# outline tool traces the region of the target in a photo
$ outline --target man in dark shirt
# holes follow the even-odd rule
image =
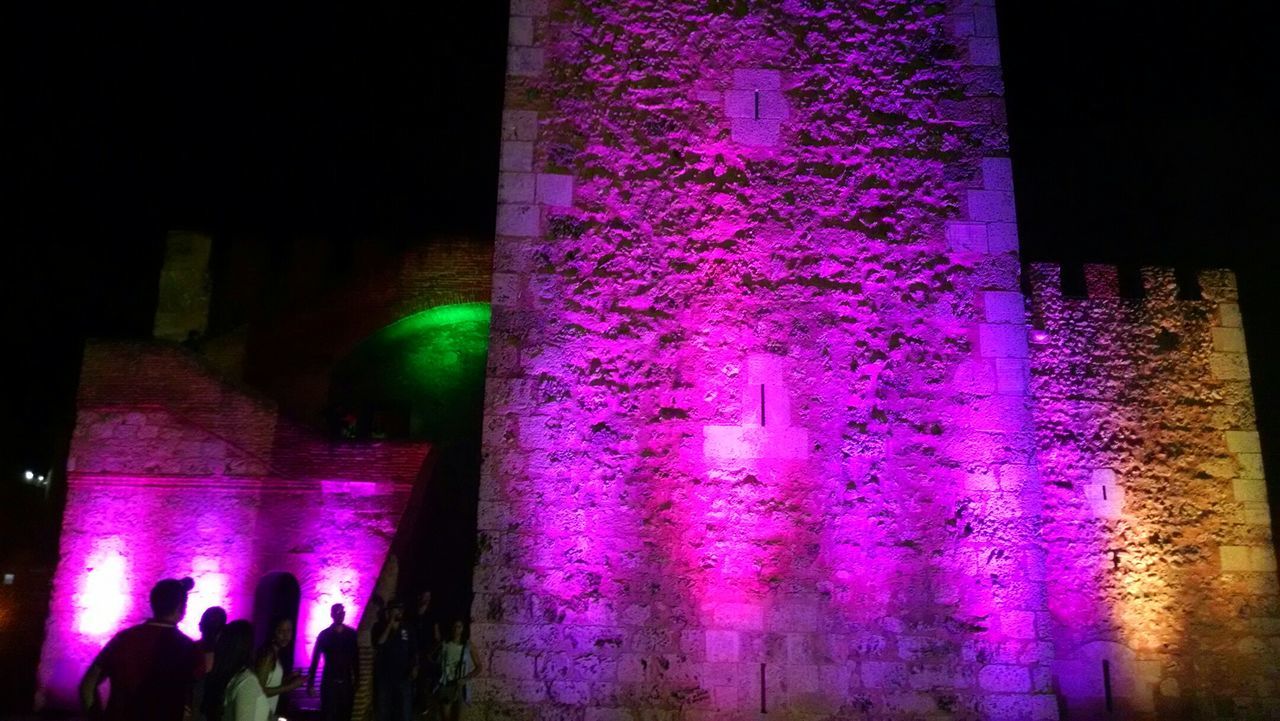
[[[111,692],[102,716],[109,721],[182,721],[194,681],[203,674],[203,659],[194,642],[177,629],[177,624],[185,615],[188,593],[194,584],[190,578],[161,580],[152,588],[150,598],[153,617],[146,622],[121,631],[110,640],[87,670],[79,688],[82,707],[87,712],[94,713],[103,706],[97,689],[103,680],[110,680]]]
[[[409,626],[404,621],[402,603],[393,599],[388,605],[385,618],[375,625],[372,631],[375,650],[374,667],[374,691],[376,695],[376,721],[412,721],[412,684],[417,672],[417,639]]]
[[[325,665],[321,686],[321,718],[325,721],[348,721],[351,717],[358,674],[358,650],[355,630],[344,625],[345,607],[341,604],[334,604],[331,609],[333,624],[318,635],[308,676],[308,693],[314,693],[314,682],[318,663],[323,654]]]

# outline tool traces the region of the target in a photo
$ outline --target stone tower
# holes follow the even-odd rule
[[[1111,469],[1133,467],[1094,447],[1087,422],[1055,434],[1053,409],[1073,408],[1075,393],[1110,357],[1083,353],[1067,373],[1054,343],[1030,343],[1020,268],[993,0],[513,0],[503,134],[473,636],[489,662],[474,691],[486,718],[621,721],[634,719],[861,718],[1056,719],[1156,712],[1152,687],[1176,696],[1181,657],[1139,646],[1135,629],[1097,613],[1079,628],[1053,610],[1051,593],[1114,601],[1126,590],[1107,542],[1128,533],[1094,503]],[[1205,566],[1255,574],[1214,588],[1212,599],[1248,586],[1258,627],[1275,631],[1275,566],[1264,527],[1231,535],[1214,526],[1194,553]],[[1209,459],[1227,469],[1229,443],[1256,447],[1249,415],[1222,413]],[[1078,344],[1091,339],[1057,301],[1035,305]],[[1271,636],[1251,656],[1220,650],[1228,669],[1276,654]],[[1241,486],[1256,526],[1260,469]],[[1087,571],[1055,579],[1046,557]],[[1237,512],[1226,482],[1218,490],[1222,512]],[[1033,387],[1062,401],[1038,410]],[[1156,605],[1137,603],[1144,619],[1161,623]],[[1215,310],[1184,307],[1188,325]],[[1097,467],[1092,482],[1065,458]],[[1186,632],[1213,635],[1201,616]],[[1204,344],[1187,359],[1209,362]],[[1265,698],[1272,690],[1229,692]]]
[[[477,694],[490,711],[529,719],[554,706],[560,719],[624,719],[640,708],[701,718],[870,714],[877,719],[947,714],[1017,719],[1054,718],[1043,559],[1035,534],[1041,507],[1028,402],[1028,350],[993,4],[987,1],[514,0],[502,154],[474,635],[493,663]]]

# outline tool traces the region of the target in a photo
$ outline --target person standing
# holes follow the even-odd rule
[[[79,688],[80,701],[84,711],[92,714],[101,710],[107,721],[181,721],[191,698],[193,684],[204,673],[204,658],[193,641],[177,628],[186,611],[188,593],[195,586],[191,578],[160,580],[150,591],[151,619],[117,633],[101,651],[85,673]],[[105,680],[110,682],[111,693],[104,710],[99,693],[99,686]]]
[[[220,607],[215,606],[205,610],[199,623],[201,638],[197,643],[197,648],[202,658],[202,670],[204,674],[208,674],[212,669],[214,665],[216,644],[227,623],[226,611]],[[204,721],[204,691],[208,675],[203,675],[195,683],[193,690],[192,709],[192,721]]]
[[[441,669],[441,678],[435,694],[441,709],[442,716],[445,721],[459,721],[463,704],[470,701],[469,679],[483,671],[473,646],[465,634],[465,623],[461,620],[456,620],[451,627],[449,636],[440,647],[439,658]]]
[[[292,692],[303,685],[302,675],[286,671],[280,659],[282,654],[292,642],[294,637],[294,622],[289,618],[279,618],[272,625],[270,635],[258,653],[255,666],[258,679],[268,700],[270,718],[275,718],[280,695]]]
[[[440,677],[440,670],[437,664],[440,630],[431,611],[432,592],[424,589],[419,595],[416,608],[410,624],[416,638],[418,667],[414,693],[415,713],[429,713],[433,705],[432,693]]]
[[[383,619],[373,626],[372,634],[375,651],[373,680],[376,700],[376,721],[410,721],[412,717],[413,683],[417,673],[417,639],[411,628],[405,623],[403,604],[393,599],[388,605]]]
[[[210,721],[268,721],[269,704],[253,668],[253,627],[248,621],[236,620],[227,625],[218,641],[214,666],[207,683],[204,712]]]
[[[332,625],[318,634],[307,680],[308,693],[314,694],[314,684],[317,667],[322,655],[326,663],[321,684],[321,718],[325,721],[350,721],[358,676],[358,651],[356,631],[345,624],[345,607],[341,603],[332,605],[331,612]]]

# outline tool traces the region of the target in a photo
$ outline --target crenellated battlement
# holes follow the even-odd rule
[[[1024,292],[1030,299],[1115,300],[1149,301],[1161,303],[1179,301],[1237,303],[1238,291],[1234,272],[1227,269],[1206,269],[1186,274],[1175,268],[1157,266],[1137,267],[1087,263],[1081,264],[1031,263],[1024,268]]]

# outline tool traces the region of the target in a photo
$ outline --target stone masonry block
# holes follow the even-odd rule
[[[524,653],[514,651],[494,650],[491,661],[494,673],[506,678],[525,679],[535,678],[536,674],[535,657]]]
[[[1215,351],[1231,353],[1242,353],[1246,352],[1244,334],[1242,329],[1229,327],[1219,328],[1215,327],[1211,329],[1213,341],[1213,347]]]
[[[781,90],[781,72],[776,70],[762,69],[746,69],[741,68],[733,70],[733,87],[738,89],[757,90]]]
[[[1009,358],[1028,358],[1028,346],[1026,330],[1024,326],[1018,325],[1004,325],[985,323],[980,325],[979,332],[980,353],[983,357],[996,358],[1002,357]]]
[[[1037,635],[1036,624],[1036,613],[1029,611],[1017,611],[1007,610],[1000,613],[1000,626],[1002,633],[1011,638],[1022,640],[1035,640]]]
[[[1222,546],[1220,549],[1220,563],[1222,572],[1244,572],[1250,570],[1250,549],[1246,546]]]
[[[501,146],[500,170],[504,171],[525,172],[531,172],[533,163],[533,143],[525,141],[504,141]]]
[[[499,204],[497,214],[496,233],[500,235],[523,237],[535,236],[539,234],[539,210],[537,206],[518,204]]]
[[[1219,303],[1217,307],[1218,311],[1218,325],[1225,327],[1241,327],[1242,323],[1242,318],[1240,308],[1237,303]]]
[[[1237,430],[1233,431],[1226,431],[1225,435],[1228,449],[1233,453],[1259,453],[1261,452],[1259,435],[1257,431],[1250,431]]]
[[[745,145],[756,146],[773,146],[779,142],[781,122],[774,120],[753,120],[745,118],[733,118],[731,124],[731,130],[734,141]]]
[[[1269,526],[1271,521],[1270,516],[1270,510],[1267,503],[1255,502],[1246,502],[1242,504],[1242,514],[1243,520],[1246,525],[1257,526]]]
[[[547,205],[561,207],[571,206],[573,201],[573,176],[562,174],[537,174],[537,200]]]
[[[998,38],[993,37],[974,37],[970,39],[968,61],[974,66],[1000,66],[1000,51]]]
[[[1026,322],[1026,310],[1022,293],[1005,291],[987,291],[982,294],[986,321],[990,323],[1015,323],[1020,324]]]
[[[1013,193],[1006,191],[976,190],[967,190],[969,218],[974,221],[997,222],[1016,222],[1016,211]]]
[[[1024,666],[993,664],[983,667],[979,672],[979,685],[983,690],[1004,693],[1025,693],[1031,690],[1030,670]]]
[[[955,221],[946,223],[946,235],[948,247],[956,252],[988,253],[988,224],[982,223]]]
[[[734,90],[724,92],[725,114],[731,118],[785,120],[789,115],[789,111],[783,95],[776,91]]]
[[[1236,457],[1240,467],[1238,474],[1240,478],[1251,479],[1261,479],[1265,478],[1262,457],[1261,453],[1237,453]]]
[[[515,110],[506,110],[502,116],[502,140],[531,141],[535,140],[537,129],[537,113],[533,111]]]
[[[989,252],[994,254],[1012,252],[1017,252],[1019,245],[1016,223],[1009,222],[1005,223],[992,223],[988,225],[988,238]]]
[[[995,8],[991,6],[978,6],[974,8],[974,31],[976,36],[994,38],[998,36],[998,32]]]
[[[500,203],[532,203],[535,199],[535,175],[531,173],[500,173],[498,194]]]
[[[518,304],[520,293],[520,289],[523,283],[523,276],[519,274],[495,272],[493,276],[492,304],[499,306],[514,306]]]
[[[910,679],[906,663],[869,661],[861,664],[861,679],[864,686],[870,689],[905,689],[909,687]]]
[[[982,159],[981,164],[983,189],[993,191],[1014,191],[1012,167],[1010,158],[1004,157],[987,157]]]
[[[1233,495],[1237,501],[1250,502],[1265,502],[1267,499],[1267,491],[1265,481],[1258,479],[1236,479],[1232,481],[1233,489]]]
[[[512,15],[509,22],[508,43],[511,46],[529,46],[533,45],[533,18],[526,16],[516,16]]]
[[[542,72],[545,61],[544,49],[529,47],[513,47],[508,49],[507,60],[507,71],[509,75],[524,77],[538,76]]]
[[[997,388],[998,392],[1010,394],[1022,394],[1026,392],[1029,369],[1029,365],[1026,360],[1013,358],[995,358]]]
[[[706,651],[707,662],[718,663],[733,663],[739,660],[741,652],[741,635],[738,631],[708,630],[705,635]]]
[[[1230,353],[1214,352],[1210,358],[1210,370],[1213,376],[1221,380],[1245,380],[1250,378],[1250,371],[1246,354],[1240,353]]]
[[[548,0],[511,0],[510,10],[510,14],[514,16],[539,16],[546,15],[548,11]]]

